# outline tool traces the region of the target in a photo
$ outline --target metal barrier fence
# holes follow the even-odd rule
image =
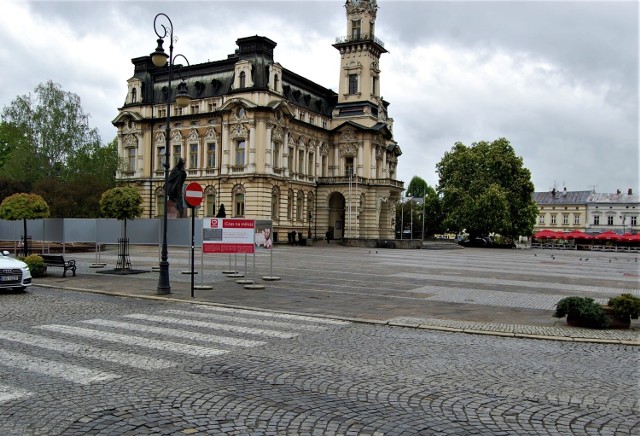
[[[48,247],[54,244],[62,244],[63,251],[65,246],[82,243],[99,245],[110,244],[118,244],[119,240],[124,237],[124,222],[114,219],[45,218],[45,219],[27,220],[27,231],[30,244],[35,244],[38,248],[30,251],[36,251],[48,252]],[[162,219],[135,219],[126,221],[127,237],[131,244],[152,245],[159,245],[161,240]],[[191,219],[168,219],[167,226],[167,244],[171,246],[186,247],[191,247]],[[5,246],[13,242],[14,251],[18,250],[22,243],[24,230],[23,220],[13,221],[0,220],[0,241],[5,241]],[[195,219],[194,246],[202,247],[202,232],[197,229],[202,229],[202,219]]]

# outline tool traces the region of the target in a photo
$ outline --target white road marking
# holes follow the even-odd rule
[[[278,321],[265,320],[257,318],[250,318],[227,315],[223,315],[209,312],[209,313],[178,310],[165,310],[164,313],[168,313],[174,315],[179,315],[210,319],[217,321],[247,323],[263,325],[270,328],[277,328],[293,330],[312,331],[323,331],[328,328],[324,326],[303,324],[294,324]]]
[[[159,369],[173,367],[177,365],[175,363],[167,360],[143,356],[132,353],[110,350],[106,350],[83,344],[78,344],[65,340],[56,339],[37,335],[13,331],[0,331],[0,339],[16,342],[50,350],[71,354],[78,357],[87,358],[91,358],[115,363],[141,369]]]
[[[0,350],[0,366],[6,366],[20,369],[38,374],[61,378],[74,383],[85,385],[96,382],[110,380],[120,377],[118,375],[86,368],[76,365],[56,362],[21,353]]]
[[[125,318],[137,319],[179,325],[183,325],[201,328],[218,329],[218,330],[248,334],[258,335],[279,338],[285,338],[287,339],[296,337],[299,334],[279,331],[253,328],[216,323],[184,319],[180,318],[155,316],[154,315],[132,314],[130,315],[125,315]],[[192,312],[185,312],[190,314]]]
[[[58,332],[66,334],[78,336],[115,343],[120,343],[176,353],[185,354],[201,357],[209,357],[227,353],[227,351],[199,346],[183,344],[169,341],[161,341],[143,337],[127,335],[69,326],[59,325],[45,325],[37,327],[45,330]]]
[[[318,324],[322,324],[340,326],[349,325],[348,321],[333,320],[333,319],[318,318],[309,316],[278,313],[255,311],[243,309],[209,306],[196,306],[200,309],[203,309],[209,311],[225,313],[229,313],[246,315],[250,317],[254,317],[256,316],[270,318],[285,319],[294,321],[309,322]]]
[[[115,321],[100,319],[82,321],[88,324],[97,325],[147,333],[161,334],[169,336],[206,342],[210,342],[233,346],[250,347],[260,346],[266,344],[266,342],[206,334],[195,332],[177,330],[168,328],[148,326],[132,323]]]
[[[20,398],[27,397],[33,395],[30,392],[20,389],[5,385],[0,384],[0,404],[9,401]]]

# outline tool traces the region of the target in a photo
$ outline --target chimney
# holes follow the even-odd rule
[[[633,192],[632,188],[628,188],[628,195],[633,195]]]
[[[620,188],[619,190],[618,188],[616,193],[617,195],[621,194]]]

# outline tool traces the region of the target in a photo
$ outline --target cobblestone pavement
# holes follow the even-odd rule
[[[634,319],[631,330],[594,330],[570,327],[562,320],[552,317],[555,304],[564,296],[579,295],[591,297],[600,302],[622,293],[640,294],[639,253],[621,253],[543,250],[460,249],[456,250],[392,250],[343,247],[337,244],[318,243],[310,247],[277,246],[274,250],[257,252],[255,256],[202,255],[197,251],[195,259],[195,285],[194,298],[191,297],[189,266],[190,253],[188,249],[171,247],[170,253],[172,294],[163,297],[180,300],[338,318],[348,320],[521,337],[540,337],[582,341],[607,342],[640,345],[640,323]],[[50,276],[36,281],[40,285],[155,298],[158,276],[151,268],[159,263],[158,247],[132,246],[130,257],[133,268],[143,272],[135,275],[119,276],[100,273],[115,267],[116,251],[112,249],[99,253],[74,253],[67,256],[78,260],[78,276],[62,278],[60,272],[53,269]],[[265,289],[248,289],[237,280],[251,280]],[[232,277],[222,272],[234,270],[245,277]],[[267,282],[261,278],[276,276],[281,280]],[[91,267],[99,261],[107,265],[103,269]]]
[[[2,293],[0,309],[0,435],[220,434],[241,435],[391,435],[443,434],[520,435],[530,434],[627,435],[640,434],[638,386],[640,362],[638,348],[630,345],[569,342],[464,334],[264,311],[171,301],[117,297],[34,287],[29,293]]]

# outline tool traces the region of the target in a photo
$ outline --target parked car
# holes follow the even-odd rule
[[[24,290],[24,289],[32,284],[32,277],[29,269],[26,263],[10,256],[9,251],[2,251],[0,257],[0,288],[8,288]]]
[[[490,237],[479,237],[469,240],[467,240],[459,241],[459,245],[471,247],[487,247],[492,245],[492,241]]]

